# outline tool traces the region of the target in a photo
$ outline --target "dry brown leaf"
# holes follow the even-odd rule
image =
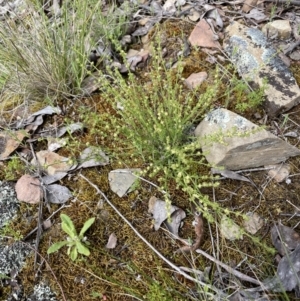
[[[16,150],[19,146],[24,138],[27,134],[24,130],[20,130],[22,131],[15,131],[17,132],[12,131],[8,133],[3,133],[5,132],[0,133],[0,160],[3,160],[8,158],[10,154]]]
[[[43,196],[43,193],[41,188],[41,184],[39,180],[39,179],[33,177],[25,174],[17,181],[15,188],[18,200],[24,202],[32,204],[36,204],[39,203]]]
[[[294,251],[289,254],[285,255],[280,261],[277,268],[277,273],[280,280],[281,285],[285,288],[286,291],[291,291],[294,289],[299,288],[300,282],[299,284],[300,268],[300,244],[298,244]]]
[[[63,157],[53,152],[47,151],[41,151],[36,153],[36,156],[39,163],[42,168],[47,171],[48,175],[53,175],[59,172],[66,172],[70,170],[75,168],[77,164],[75,164],[72,162],[70,162],[69,158]],[[31,163],[34,165],[38,165],[35,159],[33,159]]]
[[[64,186],[56,184],[51,184],[53,185],[49,185],[46,187],[46,191],[47,201],[51,203],[58,204],[62,204],[69,200],[72,196],[72,194],[68,188]]]
[[[109,164],[109,157],[98,147],[94,146],[90,146],[82,151],[79,158],[79,162],[82,163],[77,167],[80,168],[85,168],[99,166],[104,166],[108,164]]]
[[[188,39],[190,43],[192,46],[196,46],[212,48],[221,48],[221,47],[218,41],[217,42],[218,37],[212,30],[209,24],[203,19],[199,22],[198,22]]]

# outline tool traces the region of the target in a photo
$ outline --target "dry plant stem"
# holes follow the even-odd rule
[[[235,270],[229,266],[214,258],[205,252],[200,249],[197,249],[196,252],[204,256],[215,263],[220,266],[228,272],[243,280],[254,284],[259,285],[263,287],[263,283],[260,282],[260,281],[246,275],[242,273]]]
[[[38,218],[37,229],[36,242],[35,246],[38,251],[39,246],[40,238],[42,234],[43,229],[42,228],[42,221],[41,223],[43,212],[43,202],[44,201],[40,200],[39,205]],[[37,164],[38,171],[38,175],[40,175],[40,165],[35,153],[33,147],[32,143],[29,143],[32,154]],[[35,252],[34,265],[34,270],[36,267],[37,260],[38,254],[38,252]],[[46,196],[46,194],[43,188],[43,187],[40,186],[40,189],[42,189],[43,195]]]
[[[271,2],[277,4],[288,4],[298,6],[300,6],[300,1],[294,0],[265,0],[265,2]]]
[[[178,273],[187,279],[196,283],[204,287],[206,287],[218,294],[218,295],[222,296],[226,295],[224,293],[213,286],[209,284],[203,282],[199,280],[192,277],[181,270],[181,269],[166,258],[156,249],[134,228],[131,224],[119,211],[109,200],[103,192],[94,184],[91,181],[81,174],[80,173],[80,177],[81,177],[85,180],[93,187],[94,187],[98,194],[100,194],[112,208],[124,221],[135,233],[150,249],[155,253],[166,263]]]
[[[45,221],[46,221],[50,220],[53,216],[61,210],[66,207],[68,207],[70,206],[66,206],[64,203],[60,208],[53,212]],[[26,235],[26,236],[23,240],[23,241],[27,241],[25,240],[38,230],[38,227],[35,228]]]
[[[60,289],[62,295],[62,299],[65,301],[67,301],[67,300],[64,294],[62,287],[59,282],[55,274],[51,268],[51,267],[45,258],[38,252],[36,248],[33,247],[29,244],[25,242],[22,241],[20,242],[27,246],[40,256],[44,262],[48,265],[52,275]]]

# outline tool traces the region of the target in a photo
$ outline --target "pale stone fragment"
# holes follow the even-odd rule
[[[277,182],[279,183],[283,181],[289,176],[290,170],[290,165],[286,164],[278,164],[276,165],[266,166],[266,168],[273,168],[268,171],[268,175]]]
[[[245,222],[244,220],[244,226],[245,230],[251,234],[253,234],[257,233],[258,230],[261,229],[264,224],[264,222],[262,218],[256,213],[249,212],[249,213],[245,214],[249,217],[248,218]]]
[[[17,182],[15,188],[16,193],[19,201],[28,203],[32,204],[36,204],[39,203],[43,196],[43,193],[39,179],[33,177],[27,174],[24,174]]]
[[[192,89],[196,88],[202,84],[207,78],[207,73],[205,72],[201,72],[197,73],[194,73],[189,76],[184,82],[187,87],[192,90]]]
[[[71,162],[69,158],[63,157],[53,152],[49,151],[40,151],[36,153],[36,155],[38,162],[41,167],[42,168],[47,171],[48,175],[53,175],[60,172],[66,172],[75,167],[77,166],[72,162]],[[34,158],[31,163],[34,165],[38,165]]]
[[[289,20],[276,20],[266,24],[262,29],[262,32],[268,36],[269,37],[275,36],[279,38],[280,39],[285,40],[290,38],[292,33],[292,28],[291,28]]]
[[[193,30],[188,39],[192,46],[196,46],[212,48],[221,48],[221,47],[218,41],[217,42],[218,36],[214,34],[209,24],[203,19],[199,21]]]

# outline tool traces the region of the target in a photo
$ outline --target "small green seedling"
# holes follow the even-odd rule
[[[94,222],[96,218],[91,218],[87,220],[78,235],[74,225],[70,217],[64,214],[61,214],[60,217],[62,221],[62,230],[66,232],[68,236],[66,241],[62,241],[55,243],[48,249],[47,254],[53,253],[59,250],[61,247],[65,246],[69,247],[67,253],[73,261],[75,261],[79,253],[86,256],[90,256],[90,252],[86,245],[90,244],[85,240],[84,236],[85,232],[89,229]]]

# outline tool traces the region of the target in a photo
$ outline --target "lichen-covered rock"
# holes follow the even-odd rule
[[[195,131],[195,135],[198,139],[207,160],[212,165],[225,168],[231,170],[236,170],[248,168],[252,168],[279,163],[284,161],[290,157],[300,155],[300,149],[291,145],[265,130],[259,127],[243,117],[226,109],[220,108],[207,114],[203,121],[197,127]]]
[[[273,117],[290,109],[300,103],[300,90],[295,79],[287,67],[279,57],[276,50],[269,45],[266,37],[259,29],[253,28],[249,28],[237,22],[234,22],[226,28],[226,36],[223,43],[224,49],[227,53],[232,61],[235,65],[240,75],[249,80],[256,86],[263,87],[265,84],[265,80],[267,80],[267,84],[265,88],[265,92],[266,100],[265,104],[268,115]]]
[[[28,301],[57,301],[55,294],[51,291],[50,287],[43,283],[40,283],[34,287],[34,291],[32,295],[31,295],[25,300]]]
[[[31,249],[25,244],[21,242],[16,242],[10,245],[5,245],[3,241],[0,240],[0,274],[9,275],[12,271],[19,272],[23,266],[24,263],[27,255],[30,253]]]
[[[1,228],[8,222],[14,218],[19,208],[19,202],[17,199],[16,194],[11,184],[10,184],[6,182],[1,182],[0,180],[0,228]]]
[[[23,287],[20,285],[17,290],[15,288],[13,293],[4,301],[53,301],[57,301],[55,294],[51,291],[50,287],[45,284],[45,283],[42,282],[36,285],[35,285],[33,289],[33,293],[29,296],[25,296]]]

